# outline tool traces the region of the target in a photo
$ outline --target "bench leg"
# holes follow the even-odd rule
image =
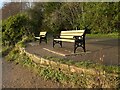
[[[55,42],[53,39],[53,47],[54,49]]]
[[[78,48],[76,41],[74,44],[74,54],[76,52],[77,46]]]
[[[59,41],[61,48],[62,46],[62,41]]]
[[[86,52],[85,46],[81,47],[83,48],[84,52]]]
[[[45,38],[45,41],[47,45],[47,38]]]
[[[54,45],[58,43],[58,45],[59,43],[62,48],[62,41],[57,41],[53,40],[53,47],[54,49]]]
[[[39,45],[42,41],[46,42],[47,45],[47,38],[45,37],[41,37],[39,41]]]
[[[41,38],[39,41],[39,45],[41,42]]]
[[[85,41],[83,41],[83,48],[84,52],[86,52],[85,45]]]
[[[74,45],[74,53],[75,53],[77,48],[80,47],[82,47],[85,53],[86,51],[85,46],[85,42],[75,42]]]
[[[74,53],[75,53],[77,48],[74,46]]]

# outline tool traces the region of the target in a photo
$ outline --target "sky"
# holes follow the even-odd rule
[[[6,2],[10,2],[12,0],[0,0],[0,8],[2,8],[3,3]]]
[[[3,1],[4,0],[1,0],[0,3],[0,9],[2,7]]]

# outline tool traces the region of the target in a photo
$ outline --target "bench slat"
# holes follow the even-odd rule
[[[35,37],[36,39],[40,39],[40,37]]]
[[[84,33],[85,30],[72,30],[70,31],[61,31],[61,33]]]
[[[61,37],[63,35],[76,36],[82,36],[83,35],[85,30],[74,30],[70,31],[61,31],[61,35],[60,33]]]
[[[48,32],[40,32],[40,35],[44,35]]]
[[[66,39],[64,38],[69,39],[74,39],[74,36],[60,36],[60,38]],[[81,37],[79,37],[79,39],[83,38],[83,36]]]
[[[55,39],[53,40],[62,41],[71,42],[75,42],[75,40],[69,39]]]
[[[60,36],[60,38],[73,38],[75,36]]]
[[[61,31],[61,33],[64,32],[64,33],[71,32],[84,32],[86,30],[72,30],[68,31]]]
[[[66,33],[62,34],[62,32],[60,36],[82,36],[84,34],[82,33]]]

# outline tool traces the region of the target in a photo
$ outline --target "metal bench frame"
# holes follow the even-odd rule
[[[85,36],[86,34],[84,29],[82,35],[78,35],[76,36],[76,35],[70,35],[73,36],[73,38],[61,38],[62,36],[65,36],[66,37],[66,36],[69,36],[69,31],[61,31],[61,32],[66,32],[67,34],[66,36],[65,35],[62,35],[62,33],[60,33],[60,35],[55,35],[53,36],[53,48],[54,48],[55,44],[60,44],[60,46],[62,47],[62,42],[73,42],[74,43],[74,54],[76,52],[76,50],[78,47],[82,47],[85,53],[86,52],[86,49],[85,49]],[[76,31],[76,30],[72,30],[72,32]],[[68,33],[67,32],[68,32]],[[78,34],[79,34],[79,33]]]
[[[34,38],[39,40],[39,44],[43,41],[47,43],[47,32],[40,32],[39,37],[36,37]]]

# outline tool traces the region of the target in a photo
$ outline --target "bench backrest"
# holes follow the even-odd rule
[[[45,36],[47,32],[40,32],[39,36],[40,35],[41,36]]]
[[[75,36],[81,36],[85,34],[85,30],[73,30],[69,31],[61,31],[60,38],[73,38]]]

